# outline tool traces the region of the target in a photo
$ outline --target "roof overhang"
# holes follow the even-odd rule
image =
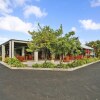
[[[92,50],[95,49],[88,46],[81,44],[81,47],[85,49],[89,49]]]
[[[11,39],[1,44],[0,46],[3,45],[5,45],[9,43],[9,41],[14,41],[16,43],[26,43],[26,44],[30,41],[19,40],[13,39]]]

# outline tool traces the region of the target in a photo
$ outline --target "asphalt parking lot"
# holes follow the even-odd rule
[[[8,68],[7,68],[1,64],[0,65],[0,100],[100,100],[100,62],[93,64],[88,66],[71,72],[65,71],[47,71],[29,70],[12,70]]]

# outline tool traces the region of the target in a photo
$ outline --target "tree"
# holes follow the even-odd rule
[[[62,62],[63,57],[68,54],[74,54],[74,52],[75,50],[77,55],[79,52],[78,48],[80,47],[80,43],[77,37],[75,37],[75,32],[71,31],[72,32],[67,33],[63,36],[62,37],[63,33],[63,29],[61,24],[60,27],[56,30],[53,29],[48,26],[41,27],[38,23],[38,31],[36,31],[30,32],[29,30],[29,33],[32,37],[32,41],[28,43],[28,47],[30,48],[26,49],[31,52],[35,51],[39,51],[40,49],[44,49],[45,53],[45,63],[47,59],[48,50],[50,51],[52,58],[56,55],[60,55],[60,62]]]
[[[53,53],[54,55],[55,50],[55,46],[54,46],[57,40],[57,36],[58,38],[62,33],[62,24],[59,29],[55,30],[52,29],[48,26],[44,26],[43,28],[38,24],[39,29],[37,30],[39,31],[35,31],[31,32],[29,30],[29,34],[33,35],[32,36],[32,40],[33,41],[29,42],[28,47],[30,47],[26,50],[33,52],[34,51],[39,51],[40,49],[44,49],[45,53],[45,63],[47,59],[47,50],[50,50],[52,55]]]
[[[88,43],[86,43],[86,45],[91,47],[94,48],[95,55],[98,57],[100,57],[100,40],[95,40],[97,41],[92,41]]]
[[[56,49],[56,53],[60,55],[60,63],[61,63],[64,57],[64,56],[70,54],[68,55],[73,55],[75,50],[76,50],[76,54],[77,54],[81,51],[79,51],[80,45],[80,43],[77,37],[73,36],[75,35],[75,32],[72,31],[70,32],[64,35],[66,36],[58,38],[56,46],[57,46]]]

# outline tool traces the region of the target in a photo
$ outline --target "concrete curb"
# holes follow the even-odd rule
[[[73,68],[70,68],[67,70],[72,71],[85,67],[89,65],[96,64],[94,63],[100,62],[100,59],[99,61],[91,62],[93,63],[84,64],[84,65]]]
[[[10,65],[9,65],[4,62],[0,61],[0,63],[10,69],[12,69]]]
[[[14,70],[12,69],[19,70],[38,70],[51,71],[73,71],[87,66],[95,63],[100,62],[100,60],[97,61],[83,65],[78,67],[65,69],[63,68],[37,68],[25,67],[21,68],[23,67],[19,68],[21,67],[12,67],[9,65],[3,62],[0,62],[2,64],[8,68]]]

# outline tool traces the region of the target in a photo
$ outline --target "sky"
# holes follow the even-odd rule
[[[37,23],[40,23],[41,26],[43,26],[47,25],[54,29],[58,29],[61,24],[62,24],[64,32],[64,34],[65,34],[71,31],[75,31],[76,35],[77,36],[78,36],[82,44],[83,44],[90,41],[100,40],[100,0],[0,0],[0,44],[10,39],[27,40],[31,40],[31,37],[28,32],[29,31],[37,30],[38,28]]]

